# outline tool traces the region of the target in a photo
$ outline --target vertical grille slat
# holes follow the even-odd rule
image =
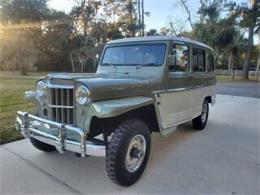
[[[67,96],[66,97],[66,101],[67,105],[72,105],[70,103],[71,93],[70,95],[70,91],[68,88],[66,91]],[[67,109],[67,119],[68,123],[71,123],[70,119],[72,116],[70,114],[70,109]]]
[[[55,100],[54,105],[59,105],[58,102],[58,97],[59,99],[58,94],[58,89],[54,89],[55,96]]]
[[[56,88],[52,88],[50,89],[51,95],[50,101],[51,105],[51,119],[55,121],[60,123],[73,124],[74,122],[73,118],[74,114],[73,111],[74,113],[73,95],[73,89]]]
[[[59,105],[64,105],[64,90],[60,90],[60,97],[61,103],[60,101],[61,104]],[[61,122],[64,123],[66,122],[64,118],[64,108],[61,108]]]

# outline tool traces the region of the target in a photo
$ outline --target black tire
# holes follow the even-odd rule
[[[30,142],[31,142],[33,146],[39,150],[46,152],[52,152],[56,150],[56,148],[54,146],[44,143],[33,138],[30,138]]]
[[[117,184],[124,186],[129,186],[135,183],[141,176],[147,164],[149,157],[151,144],[150,135],[150,131],[145,123],[138,119],[128,119],[120,124],[115,131],[112,137],[108,146],[106,157],[106,169],[107,173],[111,180]],[[131,155],[132,149],[135,150],[136,148],[133,146],[129,153],[129,143],[133,143],[131,141],[137,137],[142,137],[146,144],[146,149],[144,153],[143,151],[144,157],[142,154],[142,161],[140,161],[138,168],[134,171],[129,172],[129,168],[127,168],[127,163],[126,156]],[[136,155],[129,158],[131,158],[140,160],[140,156]],[[139,152],[142,150],[136,150]]]
[[[209,104],[207,99],[205,99],[202,106],[202,111],[201,115],[192,120],[193,128],[197,130],[203,130],[207,124],[208,117],[209,111]],[[206,107],[206,113],[204,113],[203,108],[205,105]],[[203,114],[207,114],[204,116],[203,118]]]

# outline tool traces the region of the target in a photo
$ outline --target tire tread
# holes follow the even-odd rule
[[[133,130],[137,129],[141,129],[145,130],[146,129],[149,131],[148,127],[140,120],[138,119],[127,119],[127,120],[121,123],[115,131],[110,142],[107,150],[106,159],[106,170],[109,177],[114,183],[125,186],[129,186],[135,182],[130,181],[130,183],[126,178],[125,182],[123,179],[123,181],[119,179],[116,173],[117,171],[117,158],[120,153],[122,153],[121,147],[124,143],[123,142],[127,140],[130,134]],[[148,154],[149,156],[149,151]]]

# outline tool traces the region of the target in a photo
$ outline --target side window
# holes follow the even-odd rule
[[[192,55],[193,69],[194,72],[205,72],[206,63],[205,62],[205,51],[201,49],[195,49],[197,48],[193,49]]]
[[[214,58],[212,54],[210,52],[207,57],[208,64],[207,65],[207,71],[209,72],[213,72],[214,70]]]
[[[172,53],[172,60],[171,60],[173,64],[170,66],[170,70],[173,72],[184,72],[188,71],[189,59],[189,51],[188,46],[184,45],[174,45]]]

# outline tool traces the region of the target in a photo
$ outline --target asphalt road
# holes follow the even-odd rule
[[[105,171],[103,158],[77,158],[71,153],[66,153],[63,155],[56,153],[44,153],[37,150],[32,147],[27,139],[3,145],[0,148],[0,169],[1,173],[0,190],[0,194],[92,194],[222,194],[260,194],[260,164],[259,159],[260,151],[259,147],[260,125],[260,99],[244,97],[238,97],[227,95],[217,95],[217,106],[211,107],[209,120],[206,129],[202,131],[194,131],[189,123],[183,125],[178,128],[177,132],[165,138],[160,137],[157,133],[152,135],[152,147],[150,159],[147,167],[141,179],[134,185],[127,188],[121,187],[111,182],[107,176]]]
[[[219,94],[232,95],[236,96],[253,97],[260,98],[260,82],[241,82],[237,81],[235,82],[219,82],[217,83],[216,92]]]

